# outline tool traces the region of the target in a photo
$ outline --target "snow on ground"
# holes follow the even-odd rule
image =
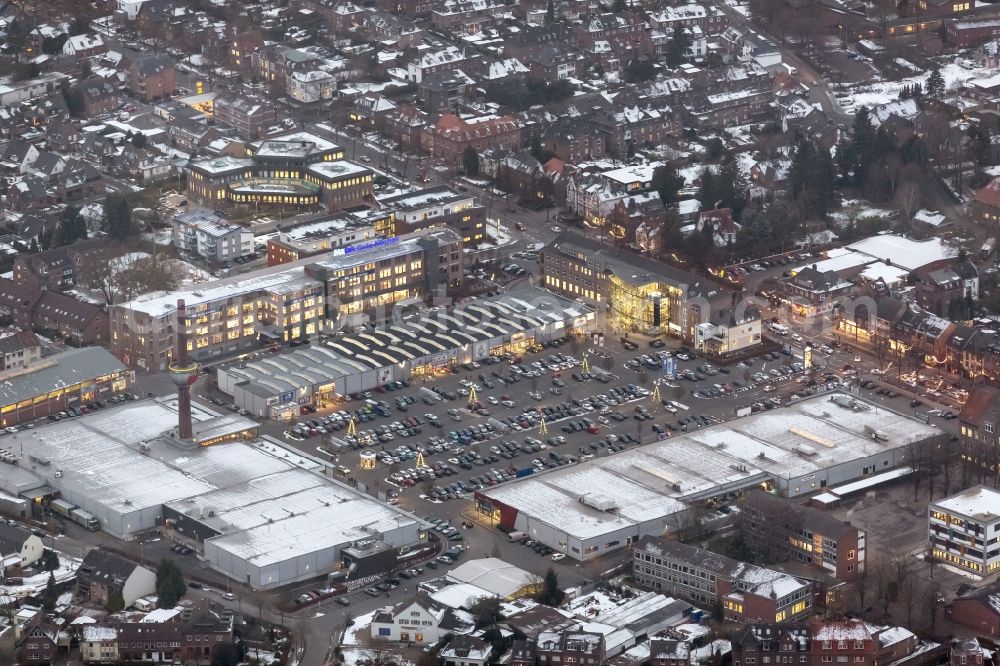
[[[717,651],[721,656],[731,652],[731,643],[727,640],[716,640],[711,643],[693,650],[693,661],[696,663],[709,662],[712,658]]]
[[[847,89],[845,98],[841,98],[839,94],[837,102],[844,110],[850,112],[859,106],[875,106],[889,103],[898,99],[902,86],[918,83],[925,87],[930,72],[920,74],[897,81],[875,83],[870,85],[862,85]],[[948,92],[973,79],[996,75],[1000,71],[996,68],[969,68],[953,62],[943,65],[940,70]]]
[[[362,644],[362,640],[358,635],[369,632],[369,628],[374,616],[378,611],[376,610],[353,619],[353,624],[345,629],[342,645],[351,646]]]
[[[274,652],[253,647],[247,649],[246,657],[256,659],[261,666],[267,666],[278,663],[279,658],[275,657]]]
[[[837,227],[845,227],[848,223],[852,215],[854,220],[870,219],[875,218],[892,218],[897,215],[897,211],[886,209],[876,207],[864,201],[848,199],[842,202],[842,209],[838,211],[830,213],[830,218]]]
[[[619,603],[610,597],[606,592],[598,590],[573,600],[565,608],[579,617],[593,617],[612,610],[618,607]]]
[[[20,598],[40,593],[45,589],[49,576],[49,571],[43,571],[34,575],[22,578],[22,583],[18,585],[0,585],[0,595],[7,595]],[[60,552],[59,557],[59,566],[53,573],[56,583],[63,583],[74,579],[81,562],[78,558],[71,558]]]

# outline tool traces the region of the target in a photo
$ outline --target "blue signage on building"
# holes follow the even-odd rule
[[[382,238],[373,240],[369,242],[352,245],[344,248],[344,254],[351,254],[357,252],[364,251],[381,247],[393,245],[399,243],[399,237],[391,237],[387,238]]]

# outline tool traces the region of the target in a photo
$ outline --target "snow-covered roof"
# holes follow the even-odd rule
[[[985,486],[976,486],[934,503],[933,507],[945,512],[981,521],[993,521],[1000,518],[1000,492]]]
[[[514,596],[527,586],[531,584],[536,577],[533,573],[520,568],[501,559],[492,557],[466,561],[447,573],[447,579],[459,583],[470,583],[496,596],[504,598]]]
[[[852,412],[831,404],[827,395],[803,400],[788,406],[676,436],[616,454],[553,470],[482,491],[484,495],[571,536],[582,540],[668,517],[685,509],[689,502],[718,493],[719,488],[749,487],[768,479],[795,479],[875,454],[876,449],[890,450],[938,433],[937,428],[879,407]],[[616,505],[615,511],[602,511],[580,502],[581,488],[609,499]],[[865,431],[865,425],[886,432],[889,441],[874,441]],[[789,488],[796,494],[809,490]]]
[[[918,241],[894,234],[883,234],[873,236],[851,244],[846,248],[866,254],[876,259],[881,259],[900,267],[913,271],[937,261],[956,257],[958,249],[939,238],[932,238],[922,241]]]

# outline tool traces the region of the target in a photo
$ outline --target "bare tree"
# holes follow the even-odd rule
[[[896,190],[895,201],[902,217],[902,221],[907,224],[912,220],[913,216],[920,207],[922,199],[922,194],[920,189],[916,183],[910,179],[901,183]]]
[[[912,627],[914,620],[914,613],[921,601],[921,589],[919,580],[913,576],[908,576],[903,580],[899,590],[899,600],[905,612],[906,622],[906,626]]]
[[[105,302],[111,304],[127,301],[143,293],[159,290],[173,290],[179,286],[181,275],[175,263],[164,255],[140,256],[132,254],[99,258],[87,261],[81,273],[81,282],[87,287],[99,291]]]
[[[866,604],[866,599],[868,595],[870,586],[872,582],[870,579],[871,564],[869,561],[864,568],[859,570],[853,582],[854,591],[858,601],[858,611],[859,615],[863,620],[868,608]]]
[[[936,581],[926,581],[922,591],[922,599],[919,600],[923,605],[925,610],[927,623],[926,628],[929,634],[933,635],[936,629],[938,611],[941,601],[940,589]]]
[[[881,611],[881,620],[886,620],[889,615],[889,607],[898,594],[898,586],[896,582],[896,575],[897,571],[894,562],[883,556],[870,557],[865,567],[869,574]]]

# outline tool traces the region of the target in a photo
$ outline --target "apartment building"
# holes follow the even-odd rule
[[[582,625],[575,625],[540,631],[535,639],[528,638],[523,641],[514,641],[510,666],[555,666],[563,664],[578,664],[582,666],[599,666],[605,663],[606,653],[605,639],[602,634],[584,630]]]
[[[726,620],[781,623],[803,618],[813,611],[813,592],[809,584],[784,573],[745,563],[699,548],[661,537],[643,537],[634,551],[633,574],[638,585],[669,595],[705,605],[722,604]]]
[[[813,666],[828,664],[849,664],[861,666],[896,663],[915,653],[918,645],[915,634],[901,627],[876,626],[857,619],[834,621],[814,619],[805,624],[778,625],[772,624],[747,624],[738,631],[732,641],[733,666],[761,666],[765,664],[795,664]]]
[[[931,503],[928,508],[928,535],[933,557],[976,575],[985,577],[1000,568],[1000,491],[980,485],[968,489],[944,499]]]
[[[338,82],[335,77],[327,72],[316,69],[292,72],[287,78],[287,94],[293,99],[306,104],[332,98]]]
[[[266,129],[275,123],[276,118],[275,105],[267,104],[242,97],[220,97],[214,101],[214,118],[217,124],[224,124],[234,128],[240,137],[248,139],[259,139],[264,133]]]
[[[375,239],[344,247],[342,252],[332,252],[321,258],[309,258],[237,276],[191,286],[177,292],[153,292],[111,308],[111,350],[129,366],[156,371],[164,369],[172,358],[177,328],[186,326],[190,358],[203,361],[274,343],[302,340],[343,325],[353,325],[399,302],[428,297],[443,287],[459,286],[463,273],[462,239],[452,230],[433,229],[401,237]],[[183,322],[177,321],[176,300],[184,299],[187,315]]]
[[[184,252],[199,256],[214,264],[222,263],[251,254],[254,248],[253,231],[247,228],[227,221],[215,212],[204,209],[194,209],[176,216],[173,221],[173,240],[175,247]]]
[[[825,569],[841,580],[852,581],[865,570],[866,532],[821,510],[764,492],[758,489],[747,494],[743,501],[741,527],[743,539],[752,553],[767,561],[794,560]]]

